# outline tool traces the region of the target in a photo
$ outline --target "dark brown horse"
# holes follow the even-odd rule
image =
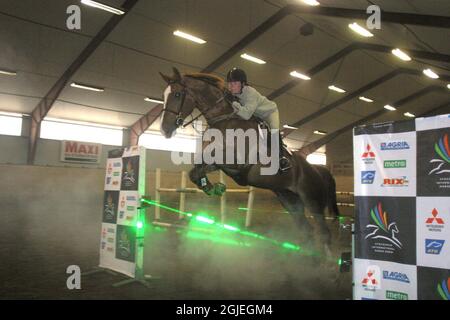
[[[336,200],[335,181],[326,167],[309,164],[300,153],[292,153],[290,160],[293,167],[285,172],[279,172],[273,175],[262,175],[260,169],[266,166],[259,163],[249,163],[247,156],[245,164],[208,164],[204,163],[196,164],[189,174],[191,181],[210,195],[221,195],[225,190],[225,186],[219,183],[211,184],[207,177],[207,173],[217,170],[221,170],[240,185],[247,185],[272,190],[286,210],[290,213],[301,230],[306,231],[309,224],[305,216],[305,208],[314,219],[314,224],[317,229],[316,236],[316,247],[321,253],[331,254],[329,249],[331,238],[331,234],[325,222],[324,209],[328,208],[330,215],[334,217],[338,215]],[[167,138],[171,137],[179,126],[186,126],[186,119],[196,108],[206,120],[209,128],[220,130],[224,136],[227,129],[253,129],[258,131],[258,119],[245,120],[233,114],[234,110],[228,98],[229,94],[222,79],[209,74],[187,74],[183,76],[174,67],[174,76],[161,75],[168,85],[164,99],[164,107],[161,117],[161,132]],[[222,146],[227,145],[224,140]]]

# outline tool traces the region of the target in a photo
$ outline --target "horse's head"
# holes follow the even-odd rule
[[[397,223],[393,223],[389,226],[389,230],[394,234],[399,233],[399,230],[396,224]]]
[[[176,68],[173,68],[174,73],[171,77],[160,73],[161,76],[168,85],[164,92],[164,105],[160,120],[161,120],[160,127],[161,133],[167,138],[171,138],[176,131],[177,128],[183,125],[184,119],[191,114],[196,104],[196,103],[192,97],[188,92],[182,76]]]

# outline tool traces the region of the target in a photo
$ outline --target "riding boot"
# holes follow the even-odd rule
[[[214,191],[214,187],[209,181],[206,177],[204,177],[200,179],[200,186],[199,186],[202,191],[203,189],[203,192],[209,195],[212,195]]]

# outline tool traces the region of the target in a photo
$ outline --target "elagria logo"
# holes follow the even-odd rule
[[[397,150],[410,149],[410,148],[409,144],[405,141],[398,141],[396,142],[385,142],[381,143],[380,148],[382,151],[391,150]]]
[[[374,162],[375,158],[375,154],[372,150],[371,152],[371,148],[370,144],[367,144],[365,152],[363,152],[362,156],[361,156],[364,163],[367,164],[371,164]]]
[[[370,216],[374,224],[370,224],[366,225],[366,229],[374,230],[366,236],[365,239],[383,239],[393,244],[398,248],[402,248],[402,243],[395,237],[399,232],[396,222],[388,223],[388,217],[387,213],[383,211],[380,201],[370,212]]]
[[[390,271],[392,272],[384,270],[383,273],[383,279],[390,280],[392,280],[406,283],[410,283],[410,281],[408,277],[405,273]]]
[[[442,280],[442,282],[437,285],[437,290],[439,294],[443,300],[450,300],[450,277],[449,276],[447,280],[448,281]]]
[[[430,163],[436,164],[435,168],[432,169],[429,173],[429,175],[433,174],[433,173],[437,175],[445,173],[450,173],[450,150],[448,138],[448,134],[446,134],[440,138],[438,142],[434,144],[434,149],[439,158],[437,158],[430,160]]]

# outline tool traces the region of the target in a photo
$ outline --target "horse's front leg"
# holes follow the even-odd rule
[[[204,191],[207,195],[215,195],[220,196],[226,191],[226,186],[222,183],[216,183],[212,184],[207,177],[207,173],[212,172],[219,169],[214,165],[201,164],[197,164],[189,173],[190,180],[200,189]]]

